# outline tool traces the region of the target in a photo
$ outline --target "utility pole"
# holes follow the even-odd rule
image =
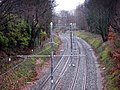
[[[70,54],[71,60],[71,64],[69,66],[73,65],[72,66],[74,67],[75,65],[73,63],[73,57],[72,59],[73,55],[73,43],[72,45],[73,41],[73,34],[72,30],[73,26],[72,28],[73,24],[71,22],[70,25],[70,34],[71,46],[71,56]]]
[[[71,46],[71,55],[72,53],[72,47],[73,49],[72,42],[73,42],[72,39],[72,23],[70,23],[70,34]]]
[[[53,23],[51,21],[50,25],[51,29],[50,27],[50,41],[51,53],[51,90],[54,90],[54,86],[53,73],[53,63],[54,59],[53,54],[54,53],[53,50],[53,31],[52,33],[53,27]]]

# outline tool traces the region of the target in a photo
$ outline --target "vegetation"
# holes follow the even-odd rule
[[[54,0],[53,1],[45,0],[18,0],[0,0],[0,21],[1,19],[0,26],[0,51],[5,53],[7,55],[4,55],[5,56],[11,54],[10,52],[7,52],[7,50],[17,53],[18,53],[26,49],[27,48],[31,49],[41,44],[41,42],[45,40],[45,37],[49,37],[49,25],[52,20],[52,11],[54,3]],[[3,56],[3,55],[0,55],[2,58]],[[22,54],[24,54],[23,51]]]
[[[30,30],[29,31],[28,26],[24,19],[21,19],[15,20],[15,17],[12,15],[9,17],[13,19],[13,21],[9,21],[5,24],[8,24],[6,26],[4,25],[0,26],[3,27],[0,31],[1,31],[0,34],[0,43],[1,43],[0,47],[3,48],[7,47],[8,48],[26,48],[24,47],[28,46],[28,44],[30,40],[30,34],[29,36]]]
[[[83,29],[90,32],[97,34],[100,34],[102,37],[102,39],[105,43],[108,39],[107,37],[108,35],[108,29],[111,25],[113,29],[114,27],[114,31],[119,34],[120,34],[119,29],[120,26],[118,25],[119,21],[118,19],[119,17],[119,7],[118,5],[120,2],[119,0],[85,0],[85,3],[83,5],[79,5],[76,9],[76,16],[78,17],[77,24],[78,27],[83,30]]]
[[[17,58],[16,59],[16,55],[21,54],[32,54],[32,49],[36,48],[36,47],[41,45],[50,35],[49,25],[52,20],[52,11],[54,7],[54,0],[0,0],[0,89],[3,90],[16,90],[20,88],[19,86],[23,85],[27,82],[33,80],[36,75],[35,69],[36,65],[36,59],[32,59],[28,60],[17,66],[16,66],[19,63],[23,61]],[[6,73],[5,74],[6,71],[15,66],[14,70],[10,70],[10,72]],[[10,56],[11,60],[8,59]]]
[[[13,90],[20,89],[20,88],[23,84],[23,87],[26,83],[27,82],[31,82],[29,81],[33,80],[36,75],[35,70],[35,59],[33,59],[29,60],[31,59],[28,60],[24,62],[16,68],[15,67],[14,71],[12,70],[8,73],[2,77],[4,79],[0,87],[1,90]]]
[[[28,83],[26,82],[31,82],[36,79],[37,74],[38,74],[36,69],[38,68],[42,68],[45,64],[49,62],[48,58],[49,59],[50,58],[43,57],[45,58],[29,58],[16,67],[14,70],[9,71],[9,73],[7,73],[3,76],[2,74],[2,78],[5,79],[1,81],[3,81],[0,87],[0,90],[13,90],[20,89],[21,87],[26,85]],[[51,51],[49,43],[46,43],[43,48],[42,48],[38,54],[43,55],[50,55],[50,51]],[[54,46],[54,51],[55,53],[58,49],[60,44],[60,39],[58,37],[54,37],[54,43],[55,41]],[[41,62],[39,63],[36,62]]]
[[[99,54],[100,58],[100,63],[102,64],[102,68],[105,68],[105,72],[103,73],[105,73],[105,77],[106,81],[105,84],[106,82],[105,87],[109,90],[119,90],[120,86],[120,78],[119,76],[120,70],[117,68],[116,63],[118,59],[116,59],[110,56],[110,53],[112,49],[110,48],[112,47],[109,47],[108,43],[103,43],[101,38],[100,37],[100,36],[93,34],[85,32],[82,32],[78,33],[77,31],[77,36],[78,36],[84,39],[90,44],[91,44],[98,54]]]
[[[120,24],[119,26],[120,20],[119,18],[120,14],[120,5],[119,7],[120,1],[118,0],[85,0],[85,2],[83,5],[79,5],[76,10],[76,14],[79,20],[77,22],[77,26],[79,26],[79,30],[84,29],[84,31],[87,31],[96,34],[101,35],[101,39],[97,37],[93,37],[94,35],[91,38],[91,35],[87,34],[88,35],[82,33],[81,35],[80,33],[80,37],[84,38],[88,42],[95,48],[98,53],[99,53],[102,64],[105,66],[105,72],[106,86],[108,90],[119,90],[120,86],[120,42]],[[83,23],[85,24],[80,24]]]
[[[50,55],[51,53],[51,49],[49,43],[47,43],[39,53],[39,55]],[[58,37],[54,37],[54,43],[53,48],[54,46],[53,51],[54,49],[54,54],[55,54],[57,49],[59,48],[60,42],[59,38]],[[44,58],[43,57],[43,59],[44,59]]]

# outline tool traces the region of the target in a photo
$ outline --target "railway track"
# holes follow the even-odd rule
[[[71,56],[69,56],[67,61],[64,66],[60,74],[59,73],[59,77],[57,77],[57,79],[55,83],[54,84],[54,89],[56,89],[56,88],[63,76],[66,71],[69,67],[68,67],[70,60],[69,61],[70,57]],[[51,90],[51,89],[52,88],[48,89]]]
[[[56,79],[54,85],[54,90],[59,90],[56,88],[60,86],[59,85],[63,76],[68,69],[69,67],[70,62],[71,64],[70,59],[74,57],[73,56],[69,56],[67,61],[66,62],[66,63],[63,68],[60,74],[59,73],[59,77],[56,77]],[[78,65],[76,66],[79,66],[79,62]],[[79,68],[75,69],[78,70],[78,69]],[[51,89],[52,88],[48,89],[51,90]],[[69,39],[68,36],[67,38]],[[77,56],[77,55],[76,54],[76,56]],[[47,90],[47,89],[46,88],[46,90]]]
[[[66,90],[75,90],[75,87],[77,79],[79,74],[78,75],[79,71],[80,65],[80,60],[79,53],[80,55],[80,50],[79,49],[77,54],[77,55],[71,57],[74,59],[76,59],[72,57],[77,57],[77,59],[78,59],[76,63],[77,63],[75,69],[74,76],[72,80],[72,84],[70,86],[72,87],[68,87],[70,88]],[[62,74],[61,77],[56,81],[55,85],[54,90],[62,90],[62,88],[60,89],[57,88],[61,85],[59,84],[63,82],[60,82],[63,76]],[[76,48],[80,49],[79,48],[79,45],[77,41],[77,44],[76,42],[77,46],[73,48],[77,49]],[[64,72],[69,68],[70,67],[66,67],[65,71]],[[50,89],[49,88],[49,90],[50,90]],[[83,88],[83,90],[84,90],[84,89]]]
[[[88,56],[85,56],[84,65],[83,70],[84,68],[83,72],[84,71],[83,75],[83,79],[82,88],[81,90],[86,90],[86,81],[87,75],[87,71],[86,66],[87,68],[86,62],[88,58],[86,57]],[[84,51],[85,49],[84,45],[82,44],[77,40],[78,42],[79,47],[82,49],[81,51]],[[87,52],[85,51],[84,53],[82,52],[80,53],[83,54],[85,54]],[[82,58],[83,58],[83,57],[82,56]],[[74,89],[73,88],[73,90],[74,90]]]
[[[74,56],[79,57],[76,63],[77,63],[75,69],[74,76],[72,80],[72,84],[70,85],[71,87],[67,90],[75,90],[75,87],[79,73],[80,63],[80,59],[79,61],[80,57],[78,56],[80,53],[80,50],[78,50],[79,52],[78,51],[77,55]],[[68,62],[70,62],[70,60],[68,59],[61,72],[58,77],[56,77],[54,85],[54,90],[58,90],[58,87],[61,85],[59,84],[63,82],[60,81],[64,78],[62,78],[65,73],[68,69],[69,67]],[[74,48],[79,48],[77,49],[81,48],[79,49],[83,48],[79,46],[81,45],[78,44],[78,40],[77,42],[77,46]],[[84,89],[86,81],[83,85],[83,89],[81,90],[86,90]],[[51,90],[51,88],[50,87],[46,89],[42,89],[45,90]],[[72,58],[74,57],[72,56],[71,56]],[[86,78],[86,77],[84,74],[85,78]],[[49,86],[51,85],[47,85]],[[61,88],[60,90],[62,90]]]
[[[66,46],[64,47],[66,47],[64,50],[64,51],[63,55],[60,59],[58,63],[54,69],[53,71],[54,75],[57,71],[57,73],[60,72],[60,74],[60,75],[57,75],[56,74],[56,79],[60,77],[61,74],[62,75],[64,73],[64,69],[66,69],[66,67],[69,62],[69,56],[64,56],[65,55],[70,51],[66,48],[68,48],[70,47],[68,43],[69,43],[68,39],[66,38],[65,37],[66,41],[64,42]],[[38,87],[37,88],[35,87],[37,86],[33,86],[32,90],[34,90],[34,88],[36,88],[38,90],[45,90],[45,86],[46,85],[48,85],[50,89],[50,74],[41,84],[37,85]],[[62,69],[60,69],[61,67],[62,65]],[[58,83],[59,79],[58,81],[56,80],[54,80],[57,81]],[[46,89],[46,90],[50,90],[48,89]],[[66,42],[67,42],[67,43],[66,44]],[[55,78],[54,77],[54,79],[55,79]]]
[[[75,42],[77,46],[76,46],[75,50],[76,48],[77,53],[74,57],[71,58],[73,58],[74,61],[76,59],[74,58],[76,56],[77,57],[78,56],[76,63],[75,61],[76,65],[75,68],[75,72],[71,73],[74,74],[74,77],[69,77],[73,79],[70,80],[72,80],[71,84],[69,80],[69,84],[70,84],[68,88],[67,89],[67,85],[66,85],[66,89],[64,88],[65,86],[63,87],[62,88],[61,86],[63,85],[61,83],[63,83],[62,79],[60,83],[60,81],[59,79],[59,84],[58,82],[54,90],[82,90],[86,90],[86,83],[87,75],[87,71],[86,66],[87,68],[86,61],[88,59],[85,54],[87,52],[83,49],[86,49],[82,47],[84,46],[82,45],[81,44],[76,38],[76,42]],[[78,83],[82,84],[81,85],[81,87],[76,88],[77,84],[79,87]],[[78,81],[79,77],[80,74],[81,76],[81,80]],[[62,75],[61,77],[63,77]],[[61,87],[59,88],[57,87]]]
[[[55,68],[54,71],[54,90],[87,90],[88,88],[88,83],[91,83],[87,81],[89,80],[88,75],[89,77],[88,69],[90,65],[88,65],[88,61],[92,59],[93,59],[88,49],[92,49],[90,47],[86,45],[86,43],[82,41],[76,37],[75,36],[76,43],[75,41],[76,45],[75,47],[74,47],[76,51],[74,51],[74,55],[73,56],[69,56],[70,54],[70,50],[69,50],[70,48],[69,43],[66,45],[68,45],[68,49],[67,47],[66,50],[58,64]],[[50,83],[50,75],[48,79],[46,79],[46,82],[43,82],[43,87],[41,84],[39,88],[40,89],[34,89],[37,90],[51,90]],[[71,57],[73,58],[73,62],[75,63],[75,67],[70,67],[69,65]],[[69,36],[65,35],[65,36],[67,40],[67,42],[71,42],[70,41]],[[96,90],[98,89],[94,86],[91,90]],[[72,73],[70,69],[74,70],[73,71]],[[64,78],[69,77],[66,79]],[[65,82],[65,86],[64,83],[64,81]],[[69,81],[65,81],[66,80],[67,80]],[[64,56],[65,55],[67,56]],[[69,73],[71,74],[68,74]],[[69,76],[66,76],[67,75]]]
[[[73,81],[70,88],[68,89],[70,90],[74,90],[75,88],[76,83],[77,79],[80,66],[80,57],[78,56],[79,58],[78,57],[78,62],[77,63],[75,72],[74,76]],[[77,42],[76,41],[78,48],[79,50],[79,46]],[[80,50],[77,51],[79,51],[78,55],[79,55],[80,54]]]
[[[89,80],[88,80],[90,76],[89,75],[89,70],[88,72],[89,67],[91,68],[89,63],[88,65],[88,61],[91,60],[93,62],[95,62],[91,59],[95,59],[90,55],[93,55],[89,52],[92,51],[91,47],[84,41],[81,39],[77,37],[76,37],[73,39],[77,42],[74,42],[75,46],[72,48],[75,48],[76,51],[72,50],[74,51],[74,55],[73,56],[69,56],[71,55],[70,52],[71,54],[70,47],[70,40],[69,35],[64,34],[63,36],[64,36],[63,40],[64,46],[64,50],[62,51],[64,51],[61,55],[57,55],[60,56],[60,60],[59,61],[54,68],[53,73],[54,71],[54,90],[87,90],[90,84],[87,84],[93,82]],[[63,83],[63,78],[65,78],[64,74],[68,73],[67,70],[68,72],[70,68],[69,64],[71,63],[71,57],[74,61],[75,65],[75,67],[70,67],[73,68],[74,68],[74,72],[69,72],[73,74],[73,77],[69,77],[73,79],[71,79],[71,83],[69,83],[69,87],[66,87],[66,89],[61,89],[63,88],[58,89],[60,86],[61,88],[61,83]],[[31,90],[51,90],[50,75],[48,75],[46,79],[40,83],[39,84],[39,80],[37,84],[33,86]],[[10,70],[13,70],[27,60],[24,60],[24,61],[18,64]],[[89,90],[97,90],[97,89],[94,85],[92,89]],[[10,71],[8,71],[1,75],[4,75]],[[65,87],[64,85],[63,87]],[[94,84],[95,86],[95,83]]]
[[[86,66],[86,60],[87,60],[86,56],[84,56],[85,52],[84,54],[83,50],[84,52],[83,45],[82,46],[78,40],[76,40],[78,51],[79,53],[77,54],[82,56],[79,56],[79,60],[77,62],[76,68],[73,80],[71,85],[69,86],[72,86],[68,89],[66,90],[86,90],[86,82],[87,75],[86,71],[87,73]],[[83,76],[82,74],[83,78],[82,76],[83,80],[81,81],[82,85],[80,86],[83,86],[78,88],[80,89],[76,89],[76,85],[78,84],[77,80],[78,81],[77,79],[79,78],[80,70],[81,69],[83,72]],[[82,65],[85,67],[82,67],[82,70],[81,67],[81,63],[85,65]],[[82,60],[83,57],[85,57],[85,60],[83,61]],[[81,62],[85,62],[83,63]],[[81,71],[81,73],[82,73],[82,72]]]
[[[43,83],[39,85],[38,89],[41,90],[43,89],[44,90],[45,85],[48,83],[50,83],[50,76],[51,78],[50,74],[46,79],[46,80],[43,81],[45,82],[41,82]],[[58,69],[60,65],[66,57],[63,56],[54,69],[53,73],[57,72],[57,68]],[[67,61],[69,61],[68,59]]]
[[[83,85],[82,90],[88,90],[86,89],[93,90],[98,90],[97,87],[96,83],[97,84],[96,70],[95,67],[95,63],[94,59],[95,61],[93,54],[92,50],[93,52],[93,50],[91,46],[85,41],[82,39],[77,37],[77,39],[81,45],[82,46],[82,50],[83,48],[86,56],[85,59],[86,57],[85,64],[86,62],[85,66],[86,65],[85,67],[87,67],[83,69],[85,69],[84,77],[83,82],[84,80],[82,87]]]

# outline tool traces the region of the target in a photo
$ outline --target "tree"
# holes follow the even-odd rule
[[[52,0],[0,0],[0,21],[1,19],[0,26],[0,47],[9,48],[33,48],[37,45],[34,44],[38,43],[38,45],[42,42],[40,38],[42,37],[41,34],[41,32],[43,32],[47,33],[48,38],[49,36],[49,25],[52,20],[52,11],[54,7],[53,8],[54,2],[54,0],[50,1]]]
[[[84,5],[78,5],[75,11],[76,23],[77,27],[81,30],[87,30],[87,26],[88,28],[85,16]]]
[[[58,22],[59,20],[63,27],[64,26],[69,26],[71,22],[72,23],[75,23],[76,20],[75,19],[74,13],[71,11],[71,12],[63,10],[59,13],[58,17],[59,15],[59,19]]]
[[[48,0],[33,0],[35,1],[31,0],[26,0],[28,1],[22,0],[22,4],[20,4],[20,7],[24,8],[24,11],[22,13],[22,17],[24,17],[29,24],[31,28],[31,38],[29,43],[29,47],[33,48],[35,44],[36,40],[37,39],[38,39],[38,43],[40,39],[37,37],[40,37],[40,34],[38,34],[42,31],[40,30],[46,31],[48,36],[49,36],[49,30],[48,32],[49,28],[48,27],[50,22],[52,21],[52,7],[53,9],[52,5],[53,1],[52,2]]]
[[[87,15],[86,16],[87,22],[90,28],[90,31],[96,33],[101,34],[102,38],[104,42],[107,41],[108,27],[112,22],[115,14],[114,7],[116,3],[116,0],[115,1],[111,0],[86,0],[85,5]]]

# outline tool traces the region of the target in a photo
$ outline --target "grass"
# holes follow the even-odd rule
[[[102,42],[100,38],[101,37],[99,37],[96,35],[95,35],[88,33],[82,32],[78,32],[75,34],[79,37],[83,38],[85,40],[91,45],[95,48],[97,49],[98,48],[101,46]]]
[[[6,75],[2,77],[4,78],[1,88],[0,86],[0,90],[14,90],[19,89],[21,85],[23,85],[27,82],[31,81],[33,79],[34,75],[35,63],[35,59],[30,59],[32,60],[28,60],[26,61],[22,64]]]
[[[120,74],[120,70],[117,70],[112,72],[112,68],[116,65],[114,65],[115,60],[110,57],[109,53],[111,49],[107,44],[102,42],[102,41],[98,35],[90,34],[92,33],[81,32],[77,32],[76,35],[87,41],[96,51],[99,55],[100,57],[100,61],[105,67],[105,74],[106,84],[106,88],[109,90],[119,90],[120,84],[118,80],[118,75]],[[119,42],[114,43],[119,47],[119,43],[118,45]]]
[[[34,80],[34,76],[35,78],[37,74],[35,68],[36,67],[40,67],[44,66],[46,62],[46,58],[40,58],[39,61],[40,59],[40,64],[38,65],[36,65],[36,60],[37,59],[34,58],[30,59],[26,61],[19,66],[17,68],[13,70],[9,73],[8,73],[4,76],[3,77],[4,80],[3,81],[1,87],[0,85],[0,90],[16,90],[20,89],[20,87],[25,85],[26,83]],[[41,55],[50,55],[51,50],[50,47],[49,43],[46,43],[42,49],[38,54]],[[57,50],[60,44],[60,39],[58,37],[54,37],[54,43],[55,41],[54,46],[54,52]]]
[[[33,60],[26,61],[23,65],[22,63],[21,67],[17,68],[16,72],[13,74],[13,77],[15,77],[11,80],[16,80],[22,77],[27,75],[28,74],[32,72],[33,69],[34,71],[35,65],[35,59],[31,59]],[[30,77],[29,76],[29,78],[30,78]]]
[[[49,43],[47,43],[39,53],[39,55],[50,55],[51,51],[51,48]],[[60,39],[58,37],[54,37],[54,40],[53,49],[55,53],[56,51],[59,47],[60,43]],[[46,58],[41,58],[44,59]]]

